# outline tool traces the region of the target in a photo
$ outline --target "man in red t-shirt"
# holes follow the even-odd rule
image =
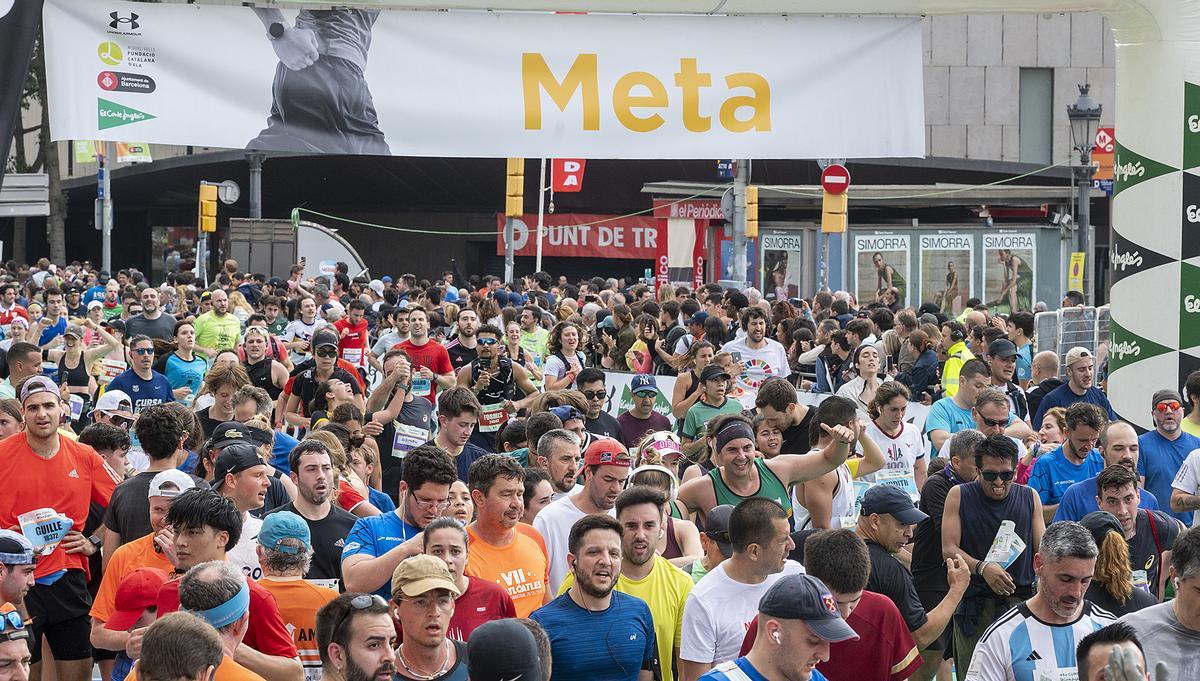
[[[436,405],[437,388],[449,388],[454,386],[456,382],[452,364],[448,353],[444,347],[429,338],[429,316],[427,311],[420,307],[411,307],[409,317],[409,339],[395,346],[406,350],[411,360],[414,371],[411,394],[416,397],[424,397]]]
[[[29,317],[27,310],[16,302],[18,293],[17,285],[12,283],[0,286],[0,325],[6,329],[18,315],[28,321]]]
[[[173,501],[167,515],[167,522],[174,530],[174,546],[177,559],[176,573],[186,572],[197,565],[211,561],[226,561],[226,548],[236,545],[242,530],[242,515],[232,500],[207,489],[193,489],[182,494]],[[303,669],[292,637],[284,625],[274,595],[246,576],[249,592],[249,622],[242,644],[237,649],[233,660],[267,679],[303,679]],[[175,579],[165,584],[158,593],[158,617],[180,609],[179,580]]]
[[[335,322],[333,326],[339,335],[339,342],[338,346],[340,358],[357,367],[365,367],[367,362],[368,334],[368,323],[365,318],[365,306],[362,300],[356,299],[349,302],[347,316]]]
[[[497,584],[488,580],[465,575],[464,571],[468,558],[468,534],[455,518],[444,517],[435,520],[426,527],[423,536],[423,552],[444,561],[461,594],[455,598],[455,609],[449,624],[448,637],[465,642],[476,628],[489,621],[517,617],[514,603],[505,589]]]
[[[905,622],[895,604],[882,595],[864,590],[870,573],[870,558],[866,545],[851,529],[819,530],[807,538],[804,547],[804,564],[807,574],[819,579],[827,585],[843,617],[858,635],[858,639],[831,643],[828,659],[816,666],[820,672],[830,679],[870,679],[874,681],[904,681],[921,669],[923,661]],[[748,630],[741,654],[745,655],[752,646],[757,633],[757,617]]]
[[[120,478],[92,448],[58,435],[64,409],[58,385],[44,376],[33,376],[19,386],[25,430],[0,441],[0,480],[5,481],[5,491],[0,497],[0,527],[20,526],[20,515],[35,511],[45,511],[45,516],[21,531],[40,549],[53,537],[62,537],[49,553],[39,556],[34,574],[38,582],[25,595],[25,607],[33,621],[30,645],[33,676],[41,673],[42,636],[47,639],[55,660],[55,672],[59,681],[87,681],[91,675],[93,650],[89,642],[91,597],[87,589],[89,575],[88,558],[98,550],[100,539],[81,534],[92,502],[106,508]]]

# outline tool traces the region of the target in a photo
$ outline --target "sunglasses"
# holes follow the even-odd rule
[[[1006,471],[980,471],[980,476],[984,481],[993,482],[1000,479],[1006,482],[1013,480],[1015,476],[1015,471],[1011,470]]]
[[[338,354],[337,350],[334,348],[320,348],[315,351],[315,357],[328,358],[336,358]]]
[[[5,641],[21,639],[29,639],[30,633],[18,612],[14,610],[0,614],[0,641]]]
[[[606,392],[603,390],[595,390],[591,391],[582,391],[582,393],[586,398],[590,400],[595,399],[601,399],[606,396]]]
[[[113,425],[119,427],[128,429],[134,422],[134,419],[130,419],[122,416],[112,415],[110,418]]]
[[[1160,413],[1166,413],[1170,411],[1174,411],[1180,409],[1182,405],[1179,402],[1173,401],[1161,402],[1155,405],[1154,409]]]
[[[993,427],[1002,427],[1008,425],[1008,419],[1007,417],[1003,419],[995,420],[985,417],[980,414],[980,418],[986,426]]]
[[[478,344],[485,346],[493,346],[499,343],[498,339],[492,338],[479,338],[477,340]]]
[[[337,636],[339,632],[352,612],[366,610],[374,604],[387,609],[387,602],[380,596],[376,594],[362,594],[351,599],[350,604],[351,608],[345,611],[332,631],[332,640],[337,640]]]
[[[646,398],[657,397],[657,391],[645,390],[647,391],[636,392],[632,393],[635,398]]]
[[[138,348],[130,351],[135,354],[143,356],[150,355],[154,354],[154,348]]]

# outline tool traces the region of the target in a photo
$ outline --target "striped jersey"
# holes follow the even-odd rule
[[[1073,681],[1077,680],[1076,649],[1078,641],[1088,634],[1114,622],[1115,616],[1085,599],[1080,616],[1071,624],[1051,625],[1040,621],[1024,603],[1009,610],[987,629],[976,646],[966,677],[967,681]]]

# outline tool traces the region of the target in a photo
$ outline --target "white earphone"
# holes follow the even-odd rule
[[[773,632],[772,637],[774,641],[777,645],[781,645],[781,640],[780,636],[778,632]]]

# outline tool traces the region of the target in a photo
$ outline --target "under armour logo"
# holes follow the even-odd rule
[[[108,25],[114,29],[120,28],[120,24],[128,24],[127,28],[131,30],[135,30],[139,28],[138,17],[140,16],[135,13],[129,13],[127,16],[115,11],[108,14],[112,20]]]

